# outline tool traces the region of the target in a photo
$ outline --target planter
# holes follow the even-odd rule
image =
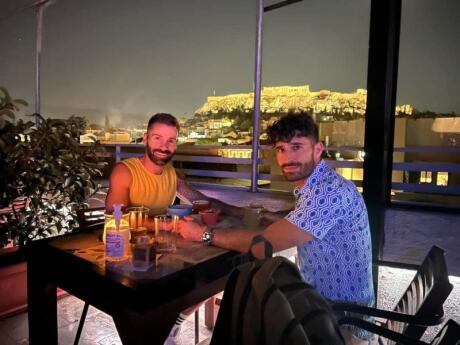
[[[0,296],[3,296],[0,300],[0,319],[6,318],[15,314],[25,311],[27,308],[27,263],[25,262],[15,264],[6,266],[0,268]]]
[[[0,249],[0,320],[9,317],[27,310],[27,263],[24,256],[24,250],[20,249],[17,247],[6,248]],[[59,298],[68,294],[63,290],[58,289],[57,297]]]

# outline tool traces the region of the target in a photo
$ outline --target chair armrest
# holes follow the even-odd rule
[[[430,326],[438,325],[442,323],[444,318],[444,314],[442,309],[437,315],[432,316],[428,317],[412,315],[402,313],[364,306],[348,303],[333,303],[332,307],[334,311],[343,311],[372,316],[407,323],[419,325]]]
[[[399,333],[377,325],[373,323],[363,320],[359,318],[349,317],[345,317],[339,320],[339,325],[344,325],[346,324],[355,326],[368,331],[372,333],[377,334],[383,337],[394,341],[399,344],[410,345],[427,345],[428,343],[415,339],[413,339]]]

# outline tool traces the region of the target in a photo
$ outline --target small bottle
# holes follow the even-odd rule
[[[143,235],[137,238],[137,243],[133,244],[132,251],[132,263],[134,267],[141,268],[148,268],[151,264],[152,260],[151,256],[152,248],[152,241],[147,235]]]
[[[109,223],[106,229],[106,261],[113,262],[119,262],[127,260],[129,257],[129,239],[130,237],[129,222],[122,218],[121,205],[119,204],[114,204],[113,220]]]

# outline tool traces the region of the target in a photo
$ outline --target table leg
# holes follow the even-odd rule
[[[40,264],[39,260],[32,260],[37,258],[33,258],[28,261],[27,277],[28,299],[29,342],[32,345],[51,345],[58,344],[57,315],[57,287],[47,282],[45,273],[46,267]]]
[[[205,324],[208,329],[211,330],[214,328],[217,311],[217,308],[215,304],[216,297],[214,296],[210,298],[205,302]]]

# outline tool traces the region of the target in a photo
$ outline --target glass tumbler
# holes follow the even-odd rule
[[[175,252],[176,250],[177,235],[174,233],[177,231],[177,227],[179,219],[178,216],[159,215],[154,217],[155,228],[156,250],[160,253],[168,253]]]

